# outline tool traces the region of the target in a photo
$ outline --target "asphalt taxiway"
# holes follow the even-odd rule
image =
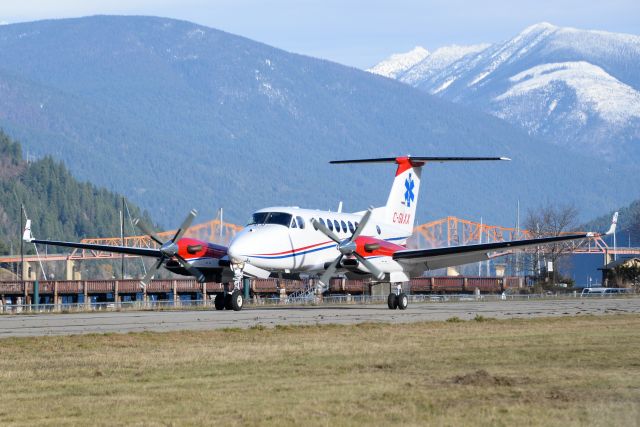
[[[33,315],[25,314],[0,316],[0,337],[64,335],[91,333],[122,333],[148,331],[204,330],[235,327],[244,328],[260,325],[271,327],[282,325],[348,324],[372,322],[402,323],[445,320],[454,317],[466,320],[472,319],[477,315],[498,319],[555,316],[596,315],[630,313],[640,313],[640,298],[590,299],[577,298],[565,300],[500,301],[416,303],[410,304],[406,311],[388,310],[385,305],[294,306],[248,307],[239,312],[207,310],[127,311],[102,311],[61,314],[50,313]]]

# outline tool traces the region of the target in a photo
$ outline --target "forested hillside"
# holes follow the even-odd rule
[[[619,218],[617,232],[616,231],[618,246],[626,246],[630,244],[635,247],[640,246],[640,199],[639,199],[626,206],[619,209]],[[584,229],[601,231],[606,230],[609,226],[613,212],[609,214],[604,215],[590,222],[584,226]]]
[[[122,200],[121,196],[88,183],[76,180],[64,165],[48,156],[34,162],[29,163],[23,158],[20,144],[9,137],[4,131],[0,130],[0,254],[17,253],[19,249],[20,229],[20,205],[24,205],[27,214],[33,221],[32,229],[36,237],[63,240],[75,240],[86,237],[115,236],[120,234],[119,218]],[[128,202],[126,202],[132,217],[140,216],[140,209]],[[33,250],[31,245],[25,245],[28,251]],[[145,221],[151,223],[149,217],[145,214]]]

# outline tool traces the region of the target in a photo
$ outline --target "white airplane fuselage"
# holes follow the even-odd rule
[[[253,215],[251,223],[236,235],[229,247],[228,252],[231,261],[247,263],[266,270],[287,273],[324,271],[327,264],[335,260],[340,254],[335,243],[311,224],[312,217],[322,222],[341,239],[347,239],[352,235],[365,212],[348,213],[303,209],[296,207],[271,207],[256,211]],[[380,220],[381,214],[385,208],[373,209],[371,218],[361,235],[385,241],[395,245],[400,249],[405,245],[410,233],[395,225]],[[390,258],[377,255],[371,255],[365,257],[386,272],[401,271],[402,267]],[[365,268],[359,267],[360,272],[367,273]]]

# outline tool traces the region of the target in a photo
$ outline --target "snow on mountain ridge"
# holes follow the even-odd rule
[[[420,46],[418,46],[408,52],[390,55],[390,57],[367,70],[372,73],[391,78],[396,78],[402,73],[414,66],[429,56],[430,52],[426,49]]]
[[[505,92],[494,98],[495,101],[504,101],[512,97],[524,96],[533,91],[549,88],[554,82],[562,82],[574,90],[577,98],[579,110],[585,113],[592,111],[597,113],[603,119],[613,124],[623,124],[631,118],[636,117],[640,118],[640,92],[616,79],[601,68],[584,61],[555,63],[539,65],[519,73],[509,78],[514,85]],[[550,106],[550,111],[554,110],[555,106]],[[505,111],[501,115],[507,115]]]
[[[494,59],[479,73],[468,83],[468,87],[474,86],[496,70],[500,66],[507,63],[511,63],[520,58],[530,51],[558,29],[549,23],[543,23],[528,27],[514,38],[499,46],[499,48],[489,56]]]
[[[414,84],[440,72],[455,62],[468,55],[477,53],[482,51],[489,47],[489,44],[477,44],[468,46],[452,45],[439,48],[430,55],[406,71],[400,78],[401,81],[410,84]]]

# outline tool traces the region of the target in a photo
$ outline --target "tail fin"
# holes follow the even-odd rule
[[[613,216],[611,224],[609,230],[604,234],[606,235],[610,235],[615,233],[617,225],[618,216],[618,212],[616,211]]]
[[[397,166],[395,178],[393,182],[385,208],[384,219],[385,223],[392,224],[398,229],[407,232],[407,235],[411,235],[414,226],[420,186],[422,166],[426,163],[420,161],[416,161],[408,157],[400,157],[395,159]]]
[[[420,184],[422,166],[428,162],[486,161],[501,160],[511,160],[505,157],[407,157],[364,159],[331,161],[332,164],[359,163],[397,163],[396,174],[386,206],[378,209],[384,210],[382,220],[389,224],[393,224],[396,229],[406,232],[407,237],[412,234],[415,220]]]
[[[29,243],[33,241],[34,240],[33,236],[31,232],[31,220],[27,218],[26,222],[25,227],[23,234],[23,241],[27,243]]]

